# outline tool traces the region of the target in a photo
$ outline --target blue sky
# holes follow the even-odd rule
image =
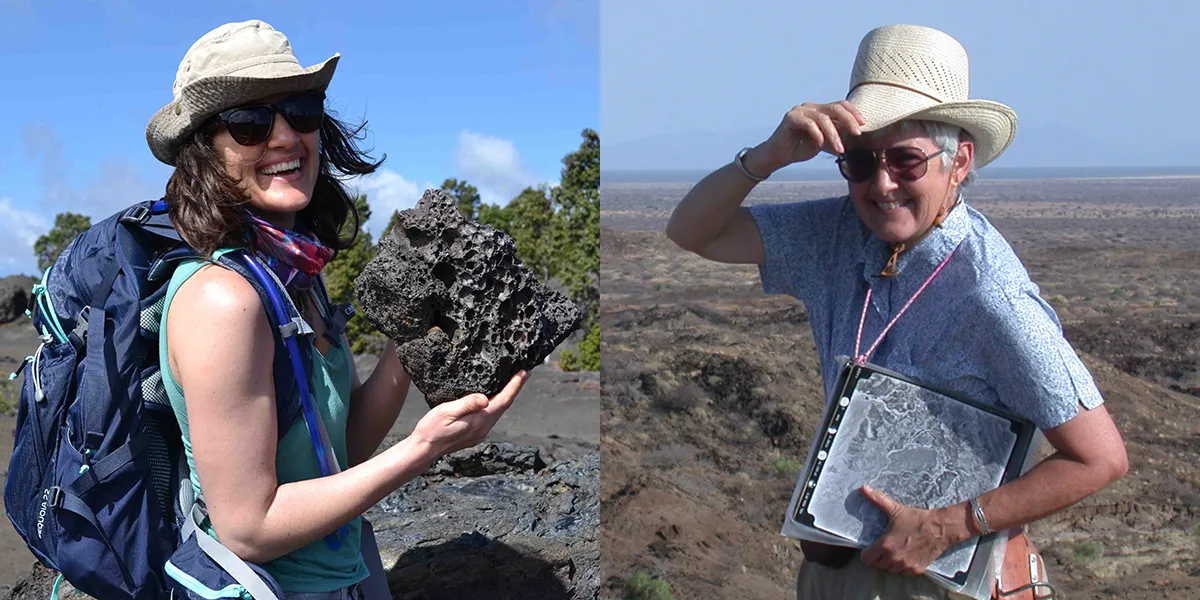
[[[367,120],[374,156],[388,155],[382,171],[359,187],[368,192],[375,217],[370,225],[376,234],[392,210],[413,206],[424,188],[437,186],[447,177],[464,178],[481,189],[485,202],[506,203],[526,185],[558,182],[562,156],[578,148],[583,128],[599,129],[597,0],[544,0],[338,3],[276,0],[165,3],[121,0],[46,3],[40,0],[0,0],[0,55],[5,65],[4,92],[0,98],[0,240],[0,276],[36,271],[31,242],[50,228],[56,213],[70,210],[91,216],[94,222],[131,203],[161,196],[171,168],[154,160],[145,142],[145,126],[155,111],[172,99],[171,87],[182,56],[198,37],[225,22],[262,19],[287,35],[302,65],[316,64],[337,52],[343,55],[329,91],[332,108],[349,121]]]
[[[604,0],[601,4],[601,119],[605,148],[604,169],[715,168],[728,161],[741,146],[756,144],[769,136],[787,110],[806,101],[828,102],[844,98],[858,43],[869,29],[894,22],[937,27],[958,39],[969,53],[972,96],[1006,103],[1018,113],[1019,131],[1011,149],[993,164],[1007,166],[1200,165],[1200,112],[1192,108],[1200,94],[1195,24],[1200,22],[1200,4],[1171,0],[1113,1],[899,2],[809,2],[773,0],[746,2],[667,0]]]

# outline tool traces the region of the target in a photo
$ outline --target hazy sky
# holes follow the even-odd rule
[[[526,185],[558,181],[562,156],[578,148],[583,128],[598,128],[598,0],[541,0],[366,3],[268,0],[200,2],[0,0],[0,64],[4,64],[0,115],[0,237],[10,243],[0,244],[0,275],[33,272],[32,240],[48,230],[56,213],[67,210],[88,214],[96,221],[129,204],[161,195],[171,169],[152,158],[143,136],[151,115],[172,98],[171,89],[178,65],[193,41],[224,22],[262,19],[288,36],[303,66],[315,64],[338,52],[343,54],[329,92],[333,108],[353,122],[366,116],[376,157],[386,153],[385,170],[365,186],[375,213],[375,233],[393,209],[411,207],[427,185],[437,186],[447,177],[465,178],[482,190],[485,202],[507,202]]]
[[[1017,111],[1020,127],[1017,140],[1050,146],[1063,139],[1117,146],[1200,145],[1200,111],[1193,108],[1200,96],[1200,55],[1196,28],[1200,15],[1196,3],[1179,1],[965,2],[807,2],[772,0],[737,2],[706,0],[601,0],[601,116],[606,152],[636,139],[689,132],[757,132],[747,145],[766,139],[790,107],[807,101],[826,102],[844,98],[857,47],[865,32],[882,24],[903,23],[931,26],[951,34],[965,46],[971,62],[971,96],[1005,103]],[[1038,147],[1039,157],[1073,152],[1070,143],[1061,148]],[[738,147],[721,148],[721,156],[732,155]]]

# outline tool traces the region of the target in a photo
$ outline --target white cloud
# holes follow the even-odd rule
[[[366,194],[373,215],[366,225],[367,231],[371,233],[373,239],[378,240],[379,235],[387,225],[393,213],[415,207],[425,189],[436,188],[435,184],[427,183],[423,187],[406,179],[398,172],[384,168],[355,182],[358,193]]]
[[[65,156],[63,145],[55,130],[47,124],[35,121],[28,124],[23,133],[24,146],[28,156],[41,164],[41,183],[43,187],[42,206],[47,213],[72,212],[89,216],[93,222],[97,222],[134,203],[161,197],[165,189],[165,178],[159,183],[149,181],[134,164],[122,158],[108,158],[101,162],[98,176],[95,180],[83,182],[69,176],[72,168]]]
[[[0,246],[0,277],[16,274],[35,274],[37,269],[33,251],[33,246],[38,237],[49,231],[52,223],[44,217],[32,211],[26,211],[16,207],[11,198],[3,197],[0,201],[0,240],[6,240]]]
[[[483,203],[504,205],[513,199],[526,187],[537,184],[537,180],[528,171],[521,162],[514,142],[464,130],[460,133],[456,161],[459,172],[468,182],[479,189]]]

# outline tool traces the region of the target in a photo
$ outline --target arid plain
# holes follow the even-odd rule
[[[602,482],[602,550],[607,598],[621,598],[625,581],[640,572],[669,581],[676,598],[791,600],[802,555],[796,542],[779,535],[783,514],[823,405],[817,359],[803,306],[791,297],[763,295],[756,268],[715,264],[680,250],[660,232],[690,183],[602,183]],[[985,177],[964,192],[968,202],[985,214],[1009,241],[1063,322],[1065,335],[1091,370],[1129,449],[1131,473],[1100,493],[1027,528],[1044,555],[1060,598],[1200,598],[1200,213],[1200,178],[989,180]],[[756,203],[817,199],[846,193],[839,182],[762,183],[747,202]]]

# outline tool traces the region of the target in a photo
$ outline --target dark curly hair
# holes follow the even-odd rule
[[[228,175],[221,159],[213,148],[214,127],[210,125],[197,129],[178,151],[175,169],[166,186],[166,198],[171,217],[182,238],[201,256],[210,256],[216,249],[244,244],[253,230],[243,207],[249,202],[238,182]],[[350,177],[372,173],[386,160],[386,154],[374,163],[356,143],[365,137],[366,121],[354,128],[340,120],[327,107],[320,130],[319,172],[310,203],[297,214],[296,227],[311,234],[335,251],[352,247],[362,220],[342,180]]]

